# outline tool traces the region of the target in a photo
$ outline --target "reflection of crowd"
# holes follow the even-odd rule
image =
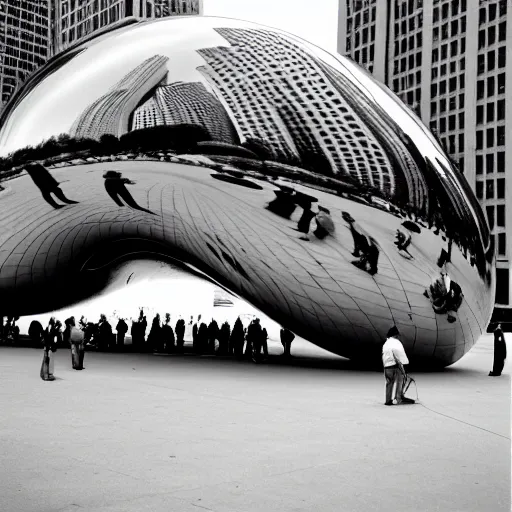
[[[117,351],[124,347],[128,325],[125,319],[119,317],[115,335],[106,315],[101,314],[98,323],[88,322],[82,315],[77,327],[74,316],[66,319],[64,331],[60,321],[51,316],[46,329],[37,321],[32,321],[29,328],[29,336],[35,346],[43,346],[43,359],[40,375],[43,380],[54,380],[54,357],[59,347],[70,347],[72,368],[76,370],[83,370],[85,348],[94,348],[99,351]],[[209,323],[201,322],[201,314],[195,322],[191,316],[188,323],[192,334],[192,346],[186,348],[199,355],[233,356],[237,358],[261,362],[268,358],[268,334],[266,329],[261,326],[259,318],[254,318],[246,329],[238,317],[232,329],[227,320],[220,327],[214,318]],[[185,352],[185,336],[187,324],[183,318],[179,318],[173,328],[171,324],[171,315],[167,312],[163,323],[158,312],[154,317],[147,337],[147,320],[142,308],[138,318],[132,321],[131,331],[133,351],[176,354]],[[290,357],[291,344],[295,336],[290,330],[282,328],[280,333],[285,357]]]

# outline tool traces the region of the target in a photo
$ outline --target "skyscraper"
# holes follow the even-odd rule
[[[202,13],[202,0],[0,0],[0,112],[13,94],[24,82],[28,76],[39,68],[52,56],[75,44],[79,43],[104,31],[123,24],[143,19],[151,19],[177,15],[193,15]]]
[[[507,46],[512,48],[512,26],[507,21],[507,0],[394,0],[387,2],[376,0],[340,0],[338,51],[364,66],[379,80],[383,82],[417,113],[435,134],[474,190],[486,215],[497,249],[497,277],[495,317],[512,321],[512,294],[510,276],[512,209],[512,159],[505,156],[512,151],[512,130],[510,124],[512,113],[512,80],[505,80],[512,72],[512,59],[507,59]]]
[[[151,19],[177,15],[189,15],[202,13],[202,0],[59,0],[55,0],[54,22],[54,41],[55,51],[59,52],[91,35],[106,29],[114,27],[126,20]]]
[[[87,107],[74,123],[70,131],[70,135],[77,138],[89,138],[98,139],[106,133],[118,137],[128,132],[130,127],[130,120],[135,109],[142,99],[154,88],[164,80],[168,72],[166,64],[169,58],[159,55],[155,55],[142,63],[125,76],[107,93]]]
[[[46,62],[51,53],[51,3],[46,0],[18,0],[14,2],[0,0],[0,111],[20,85],[33,72]]]
[[[156,88],[154,95],[136,110],[133,117],[132,129],[134,130],[161,125],[188,124],[195,124],[206,128],[213,140],[228,143],[236,143],[237,138],[233,124],[220,101],[210,92],[206,89],[205,85],[199,82],[186,83],[178,82]]]
[[[395,180],[387,154],[350,103],[347,94],[332,81],[326,72],[324,64],[287,39],[266,30],[221,28],[217,30],[232,46],[202,49],[197,51],[208,63],[198,69],[219,93],[234,116],[239,131],[244,138],[262,141],[274,152],[274,158],[287,163],[297,160],[307,167],[313,167],[319,172],[350,178],[367,186],[377,188],[384,194],[393,194],[396,186]]]

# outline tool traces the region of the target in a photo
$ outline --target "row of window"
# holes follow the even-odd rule
[[[477,99],[479,100],[485,97],[489,98],[494,96],[496,94],[500,95],[505,93],[506,76],[505,73],[501,73],[496,76],[490,76],[485,79],[481,79],[477,81]]]
[[[461,134],[455,135],[449,135],[444,137],[440,137],[441,142],[445,150],[451,155],[458,153],[464,153],[464,134]],[[456,145],[458,141],[458,146]]]
[[[494,21],[498,17],[506,16],[507,12],[507,0],[499,0],[496,2],[494,0],[489,2],[487,6],[482,6],[479,11],[479,24],[481,25],[485,23]]]
[[[448,49],[450,50],[449,53],[452,58],[456,56],[460,53],[460,55],[464,55],[466,50],[466,38],[462,36],[462,38],[455,40],[448,44],[448,43],[441,45],[440,49],[435,47],[432,51],[432,62],[437,62],[440,60],[446,60],[448,57]]]
[[[465,35],[466,31],[466,16],[462,16],[461,18],[453,20],[450,22],[444,23],[441,27],[437,26],[433,28],[433,41],[438,41],[441,37],[441,40],[445,40],[456,36],[460,33],[461,35]]]
[[[400,53],[407,53],[408,51],[412,51],[416,48],[422,49],[422,34],[423,33],[419,32],[415,34],[417,35],[412,35],[408,37],[404,37],[399,41],[395,40],[394,47],[394,54],[397,55]]]
[[[365,27],[361,30],[356,30],[354,38],[354,48],[359,46],[364,45],[375,40],[375,26],[373,23],[370,28]]]
[[[432,66],[431,77],[433,80],[440,76],[445,76],[448,72],[451,74],[456,73],[458,69],[458,71],[465,71],[465,57],[461,57],[459,61],[453,60],[449,62],[449,70],[448,69],[448,64],[445,63],[439,66]]]
[[[400,35],[407,37],[409,33],[417,29],[421,29],[423,25],[423,12],[419,12],[418,14],[412,17],[408,20],[404,20],[400,22],[395,22],[394,26],[395,30],[395,37],[398,37]]]
[[[496,227],[500,227],[505,228],[505,205],[491,205],[485,207],[488,221],[489,227],[492,231]]]
[[[486,72],[491,71],[497,68],[501,69],[506,67],[506,46],[502,46],[495,50],[491,50],[486,53],[482,53],[478,55],[477,66],[477,73],[482,74]],[[487,66],[485,65],[487,60]]]
[[[404,76],[402,76],[393,80],[393,91],[402,91],[409,88],[413,87],[418,84],[421,84],[421,72],[419,69],[418,71],[410,73]]]
[[[450,93],[457,91],[457,89],[464,89],[465,85],[465,77],[464,73],[460,74],[461,75],[451,77],[447,80],[442,80],[437,83],[433,83],[431,86],[431,97],[434,98],[439,94],[440,95],[446,94],[447,90]]]
[[[505,152],[501,151],[496,153],[490,153],[485,155],[479,154],[476,155],[476,174],[479,175],[483,174],[485,167],[486,174],[493,174],[494,172],[503,173],[505,172]]]
[[[372,22],[376,20],[376,7],[373,7],[371,10],[367,9],[362,13],[357,13],[353,18],[349,17],[347,20],[347,30],[349,33],[353,26],[357,27],[361,26],[361,22],[364,25],[368,24],[371,20]],[[352,19],[354,20],[352,23]]]
[[[399,18],[408,16],[413,14],[417,9],[421,9],[423,6],[423,0],[404,0],[406,1],[395,0],[394,13],[395,18]]]
[[[364,64],[366,64],[369,60],[372,61],[374,60],[374,44],[371,44],[369,48],[368,47],[364,47],[360,50],[356,50],[354,53],[354,60],[359,63]]]
[[[450,2],[446,2],[440,7],[435,7],[433,10],[433,21],[434,23],[442,19],[442,20],[447,19],[450,15]],[[466,12],[467,8],[467,0],[451,0],[451,16],[456,16],[457,14]],[[439,3],[439,0],[434,0],[434,5]]]
[[[501,146],[505,145],[505,126],[499,126],[495,127],[488,128],[485,130],[476,130],[476,149],[478,150],[484,148],[484,133],[485,135],[485,148],[492,148],[496,146]]]
[[[486,199],[486,200],[499,199],[505,199],[505,178],[500,178],[498,179],[486,179],[485,181],[481,180],[476,180],[476,194],[477,198],[481,200]],[[485,199],[483,195],[484,191],[484,183],[485,185]]]
[[[405,72],[409,72],[415,67],[420,67],[422,64],[422,52],[418,52],[407,57],[403,57],[400,59],[394,59],[394,75]]]
[[[476,116],[476,120],[477,124],[491,123],[495,121],[505,120],[505,100],[503,99],[496,102],[491,102],[484,105],[477,105]]]
[[[447,109],[452,112],[458,109],[464,109],[465,99],[464,93],[460,93],[462,94],[452,96],[449,98],[443,98],[439,99],[439,103],[436,102],[434,97],[431,103],[431,116],[437,115],[438,111],[441,114],[447,111]],[[461,128],[464,128],[464,124],[459,118],[459,124]]]
[[[478,40],[478,50],[482,49],[492,45],[498,42],[506,41],[506,34],[507,30],[506,25],[506,21],[502,21],[498,26],[498,31],[495,25],[490,26],[486,29],[480,30]]]
[[[436,119],[431,122],[431,126],[435,129],[442,135],[448,131],[453,131],[458,129],[463,130],[464,128],[465,120],[464,116],[465,116],[464,112],[460,112],[459,114],[453,114],[446,117],[440,117],[436,123]],[[458,145],[463,147],[463,142]],[[435,114],[431,112],[431,115],[434,116]]]

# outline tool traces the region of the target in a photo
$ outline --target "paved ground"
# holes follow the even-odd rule
[[[85,372],[71,371],[69,350],[58,350],[54,383],[39,380],[41,350],[0,347],[0,451],[1,455],[0,504],[1,512],[144,512],[194,511],[237,512],[268,511],[447,511],[510,511],[510,381],[507,366],[503,378],[488,378],[492,357],[492,337],[484,337],[464,359],[443,372],[416,374],[422,405],[385,407],[383,374],[355,370],[345,361],[298,343],[293,348],[300,354],[291,365],[283,365],[276,356],[265,366],[209,357],[87,353]]]

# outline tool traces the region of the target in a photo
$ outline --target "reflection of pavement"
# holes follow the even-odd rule
[[[17,285],[36,284],[59,266],[65,266],[83,244],[116,235],[157,238],[188,255],[197,255],[205,265],[216,269],[219,278],[236,293],[251,299],[255,306],[280,322],[280,311],[294,318],[298,326],[297,333],[307,336],[321,346],[337,349],[337,343],[352,339],[360,346],[380,340],[392,323],[396,323],[406,339],[405,345],[410,354],[421,356],[459,356],[473,344],[484,314],[480,314],[482,297],[477,284],[468,280],[476,272],[462,259],[460,272],[453,271],[466,296],[459,315],[460,323],[448,324],[445,315],[435,315],[429,301],[422,295],[431,278],[431,273],[444,242],[430,232],[414,237],[410,251],[416,259],[409,261],[400,256],[393,242],[396,229],[402,221],[385,212],[315,190],[320,205],[329,209],[336,226],[335,236],[303,242],[290,228],[295,226],[302,212],[300,207],[288,221],[263,208],[275,197],[275,185],[260,182],[264,190],[252,190],[211,179],[209,169],[158,162],[133,161],[85,165],[51,171],[65,192],[81,203],[55,212],[41,200],[37,189],[26,175],[11,181],[12,192],[2,197],[0,219],[0,283],[16,277]],[[381,248],[378,273],[374,277],[353,267],[352,236],[340,215],[346,209],[377,241]],[[152,210],[157,216],[149,218],[146,214],[113,204],[105,192],[102,174],[106,169],[121,170],[124,176],[137,182],[130,190],[137,203]],[[296,185],[297,190],[311,193],[310,189]]]
[[[11,512],[71,511],[98,512],[192,512],[201,509],[230,512],[293,511],[360,512],[431,511],[500,512],[510,510],[510,445],[509,438],[510,382],[508,375],[495,379],[486,377],[492,362],[492,337],[487,336],[463,360],[444,372],[416,374],[420,398],[426,406],[383,407],[384,379],[380,372],[301,367],[299,349],[296,366],[280,366],[274,359],[266,366],[212,358],[86,353],[85,372],[71,371],[69,350],[58,350],[55,366],[56,382],[42,382],[39,377],[40,350],[0,348],[0,370],[5,385],[0,387],[2,442],[2,470],[0,476],[1,510]]]

